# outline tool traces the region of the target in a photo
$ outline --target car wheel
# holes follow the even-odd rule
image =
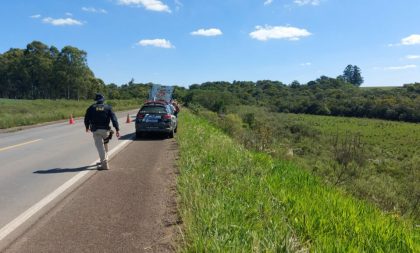
[[[168,135],[169,138],[174,138],[174,130],[172,129],[170,133]]]
[[[136,132],[136,138],[139,139],[143,137],[143,133],[141,132]]]

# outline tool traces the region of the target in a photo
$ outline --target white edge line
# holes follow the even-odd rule
[[[0,152],[3,151],[7,151],[7,150],[19,147],[30,144],[37,142],[43,139],[35,139],[37,140],[28,141],[23,143],[17,144],[2,148],[0,148]]]
[[[31,217],[44,207],[51,202],[61,194],[91,171],[81,171],[51,193],[35,204],[17,217],[2,228],[0,230],[0,241],[1,241]],[[128,142],[132,140],[124,140],[108,153],[110,157],[112,155],[124,146]],[[91,166],[96,165],[99,159],[89,165]]]

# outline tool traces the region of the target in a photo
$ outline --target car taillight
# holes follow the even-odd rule
[[[138,120],[139,119],[143,119],[145,116],[145,114],[139,113],[137,115]]]
[[[171,119],[171,115],[170,114],[166,114],[161,117],[164,119]]]

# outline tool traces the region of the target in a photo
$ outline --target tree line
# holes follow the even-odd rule
[[[199,104],[210,110],[223,113],[231,105],[248,105],[268,107],[273,112],[298,113],[322,115],[343,116],[374,118],[412,122],[420,122],[420,83],[408,84],[402,87],[388,88],[362,88],[347,82],[341,77],[333,78],[322,76],[317,79],[304,84],[295,81],[288,85],[276,81],[264,80],[255,82],[247,81],[219,82],[209,82],[191,85],[189,90],[183,92],[183,99],[186,104]]]
[[[92,99],[97,91],[105,94],[107,98],[116,99],[146,98],[149,90],[152,84],[135,84],[134,80],[122,85],[110,84],[106,85],[100,78],[96,78],[87,63],[87,53],[84,51],[72,46],[65,46],[60,50],[54,46],[48,46],[38,41],[33,41],[23,49],[13,48],[0,55],[0,98],[19,99]]]
[[[89,96],[92,91],[97,89],[104,85],[100,79],[96,78],[87,65],[87,52],[71,46],[67,46],[59,50],[53,46],[50,47],[38,41],[33,41],[24,49],[13,48],[0,55],[0,97],[6,98],[23,99],[55,99],[59,98],[74,99],[80,99]]]
[[[415,122],[420,122],[420,83],[409,84],[396,88],[363,88],[359,87],[363,82],[360,68],[355,65],[347,65],[342,74],[334,78],[324,76],[304,84],[294,81],[288,85],[279,81],[263,80],[259,81],[207,82],[200,84],[193,84],[187,89],[183,87],[175,87],[174,97],[187,104],[192,103],[199,104],[214,111],[222,112],[230,105],[252,105],[269,107],[272,111],[281,112],[342,116],[364,117]],[[48,46],[38,41],[33,41],[23,49],[13,48],[0,55],[0,98],[25,99],[93,99],[95,92],[101,92],[109,99],[146,99],[153,83],[137,83],[132,79],[128,83],[119,85],[112,83],[107,85],[91,71],[87,63],[87,53],[75,47],[65,46],[60,50],[53,46]]]

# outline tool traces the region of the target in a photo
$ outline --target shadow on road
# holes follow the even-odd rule
[[[141,137],[137,137],[136,138],[135,133],[131,133],[121,136],[120,136],[119,140],[124,140],[143,141],[150,141],[163,140],[167,139],[167,134],[159,133],[144,133]],[[113,141],[112,139],[111,141]]]
[[[38,170],[33,172],[33,173],[38,174],[48,174],[65,173],[78,172],[90,170],[98,170],[98,166],[96,165],[89,165],[91,166],[87,166],[76,168],[57,168],[45,170]]]
[[[133,139],[135,134],[133,133],[129,133],[131,134],[128,134],[120,136],[119,140],[129,140]]]
[[[141,137],[136,137],[132,140],[137,141],[150,141],[163,140],[167,139],[167,134],[159,133],[143,133]]]
[[[83,171],[94,170],[98,170],[98,164],[94,165],[86,166],[75,168],[58,168],[43,170],[39,170],[32,172],[35,174],[47,174],[66,173],[79,172]],[[135,133],[131,133],[121,136],[120,136],[119,140],[124,140],[145,141],[151,141],[164,140],[168,139],[166,134],[153,133],[149,133],[145,135],[144,135],[140,138],[135,138]]]

